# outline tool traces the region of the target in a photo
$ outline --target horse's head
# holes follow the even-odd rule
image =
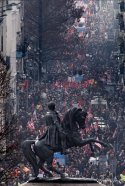
[[[74,114],[74,119],[75,119],[79,126],[79,128],[84,129],[85,127],[85,121],[87,114],[88,113],[82,110],[83,109],[78,108]]]
[[[63,129],[66,130],[71,130],[69,131],[76,129],[77,127],[75,126],[78,126],[79,129],[84,129],[85,127],[85,120],[87,115],[88,114],[81,109],[79,108],[72,108],[66,112],[64,116],[63,123]]]

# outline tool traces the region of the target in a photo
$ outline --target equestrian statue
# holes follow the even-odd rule
[[[92,143],[98,143],[102,145],[103,147],[107,147],[108,145],[101,141],[97,140],[93,138],[83,139],[82,138],[80,134],[80,129],[85,129],[85,122],[87,115],[86,111],[85,113],[81,108],[72,108],[67,111],[64,115],[64,117],[62,121],[60,121],[60,119],[59,114],[56,112],[55,107],[55,103],[51,101],[48,105],[48,107],[49,111],[47,113],[45,117],[46,121],[47,129],[45,133],[40,139],[36,140],[25,140],[22,144],[22,148],[24,155],[28,162],[32,165],[34,172],[34,176],[37,180],[39,172],[39,169],[43,170],[45,174],[49,177],[53,177],[52,171],[58,174],[63,178],[65,177],[65,173],[59,170],[55,167],[54,168],[52,164],[54,156],[54,153],[59,152],[63,154],[65,154],[69,153],[68,149],[72,147],[81,147],[89,144],[93,152],[93,148]],[[46,162],[47,166],[45,168],[44,164]]]

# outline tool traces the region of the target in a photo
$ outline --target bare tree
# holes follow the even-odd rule
[[[4,60],[0,54],[0,183],[5,182],[11,177],[11,174],[10,174],[12,170],[17,163],[17,154],[16,152],[17,146],[15,138],[16,131],[17,129],[16,124],[16,120],[15,116],[13,116],[12,112],[12,108],[10,108],[9,102],[10,88],[9,83],[10,85],[10,74],[8,70],[6,64],[5,66]]]

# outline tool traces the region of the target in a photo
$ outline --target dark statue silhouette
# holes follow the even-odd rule
[[[22,149],[25,157],[32,166],[34,171],[35,177],[36,179],[39,173],[39,169],[43,170],[45,174],[49,177],[53,177],[52,171],[58,174],[63,178],[65,177],[65,173],[52,166],[53,158],[55,152],[62,152],[62,147],[60,135],[59,135],[58,136],[58,141],[57,146],[53,147],[52,146],[47,144],[46,142],[46,138],[48,131],[44,134],[44,136],[38,140],[25,140],[22,145]],[[91,149],[93,152],[92,143],[94,142],[98,143],[105,147],[109,146],[108,145],[101,141],[97,140],[93,138],[86,139],[82,139],[80,133],[80,129],[84,129],[85,127],[85,120],[87,115],[88,114],[81,109],[77,108],[72,108],[66,112],[63,119],[61,123],[62,125],[63,131],[62,131],[61,130],[59,134],[62,132],[65,134],[66,145],[65,148],[68,149],[72,147],[81,147],[87,145],[85,144],[90,144]],[[45,167],[44,166],[45,161],[47,164],[47,168]]]

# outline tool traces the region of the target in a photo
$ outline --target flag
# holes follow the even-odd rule
[[[101,149],[103,148],[101,144],[96,142],[95,141],[95,145]],[[96,140],[99,140],[97,136]]]
[[[32,120],[27,123],[27,127],[32,133],[35,129],[35,128],[33,120],[31,119]]]
[[[28,80],[25,80],[22,88],[24,89],[22,90],[27,90],[29,86],[29,84]]]
[[[56,168],[57,161],[54,157],[52,164],[54,168],[55,166]]]

